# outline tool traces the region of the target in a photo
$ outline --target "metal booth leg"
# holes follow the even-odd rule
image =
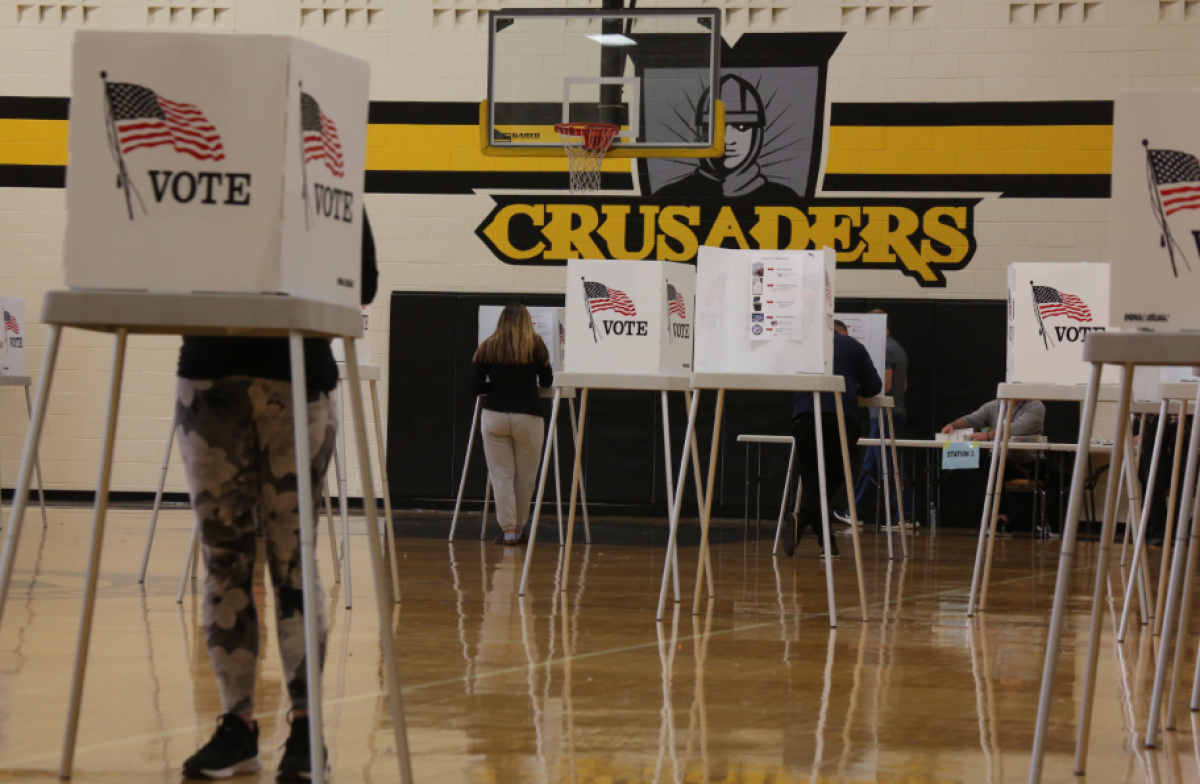
[[[22,460],[14,495],[2,553],[0,553],[0,622],[2,620],[8,592],[10,587],[15,558],[19,544],[33,471],[46,414],[48,397],[57,358],[61,334],[61,325],[49,324],[45,350],[22,456]]]
[[[198,519],[193,522],[192,529],[178,588],[176,600],[176,604],[182,604],[190,573],[193,571],[193,565],[198,557],[198,553],[200,542],[200,523]]]
[[[775,537],[772,550],[772,555],[777,555],[785,514],[789,498],[796,448],[795,442],[793,438],[785,479],[784,488],[784,496],[781,504]]]
[[[328,470],[322,480],[322,486],[328,536],[331,552],[335,583],[341,584],[340,558],[337,545],[336,528],[332,511],[332,505],[328,485]]]
[[[553,462],[555,485],[555,500],[557,520],[558,536],[560,546],[564,545],[564,532],[562,508],[561,458],[556,425],[556,421],[551,423],[548,432],[548,436],[551,440],[553,448]]]
[[[704,500],[703,481],[700,458],[697,443],[698,439],[693,435],[690,449],[698,507],[698,511],[704,508]],[[711,550],[705,550],[705,572],[710,600],[715,598],[715,588],[711,556]],[[693,392],[684,391],[685,401],[689,406]],[[694,394],[698,395],[700,390],[696,390]]]
[[[44,488],[40,466],[40,461],[35,455],[34,466],[36,474],[42,520],[44,528],[48,526],[47,511]],[[24,394],[27,406],[27,413],[32,418],[32,411],[31,394],[28,386],[24,386]]]
[[[829,522],[827,488],[827,468],[824,455],[823,421],[820,392],[813,392],[814,417],[816,432],[816,447],[819,473],[818,488],[822,513],[821,521],[824,547],[829,556],[833,545]],[[825,565],[830,622],[831,628],[837,628],[836,601],[831,557],[827,558]],[[852,530],[857,530],[857,521],[853,513],[851,517]],[[835,392],[835,397],[840,394]],[[848,489],[848,494],[853,491]]]
[[[1076,540],[1081,510],[1084,500],[1084,481],[1087,474],[1088,460],[1102,367],[1101,363],[1092,363],[1087,391],[1082,413],[1076,452],[1076,457],[1060,551],[1060,560],[1045,658],[1029,778],[1030,784],[1040,784],[1045,751],[1045,743],[1050,715],[1066,606],[1070,585]]]
[[[376,381],[371,379],[368,383],[372,400],[374,422],[377,442],[377,449],[382,488],[385,517],[385,540],[387,544],[391,571],[393,602],[401,602],[398,565],[398,554],[396,550],[394,526],[387,469],[385,443]]]
[[[656,616],[656,620],[661,621],[664,617],[668,586],[676,560],[673,556],[676,546],[683,492],[686,484],[688,456],[695,455],[695,425],[699,403],[699,390],[696,390],[688,402],[689,413],[681,457],[681,462],[669,520],[669,533]],[[699,509],[703,514],[703,503]],[[698,489],[701,484],[697,481]]]
[[[978,588],[982,573],[984,560],[992,517],[992,506],[997,503],[996,495],[997,475],[1000,462],[993,447],[989,470],[985,501],[981,517],[975,564],[967,610],[967,616],[972,617],[976,610],[976,600],[978,596]],[[1006,421],[1011,404],[1009,400],[1003,399],[1000,402],[999,423]],[[999,438],[1003,433],[997,432]]]
[[[890,434],[890,446],[892,454],[892,463],[893,485],[897,498],[897,510],[903,556],[909,558],[909,541],[912,537],[914,531],[906,531],[906,520],[904,508],[904,494],[901,482],[902,477],[899,463],[896,434],[892,409],[886,409],[888,421],[888,430]],[[881,449],[884,449],[884,445],[881,441]]]
[[[485,487],[485,493],[482,508],[480,536],[480,541],[484,540],[486,536],[486,532],[488,516],[489,504],[491,496],[492,485],[489,471],[486,478]]]
[[[1133,436],[1131,422],[1126,438],[1124,473],[1128,490],[1126,530],[1133,536],[1139,529],[1142,513],[1142,488],[1137,474],[1140,464],[1140,448],[1136,454],[1132,448]],[[1148,605],[1149,590],[1146,577],[1148,570],[1146,562],[1133,566],[1130,583],[1137,586],[1139,598],[1139,608],[1143,626],[1149,622]],[[1145,559],[1144,548],[1140,556]]]
[[[366,469],[362,474],[362,487],[370,550],[386,677],[395,746],[397,753],[401,784],[413,784],[413,777],[393,628],[392,610],[386,586],[385,569],[378,534],[378,519],[372,473]],[[360,465],[369,467],[370,461],[360,377],[356,354],[356,341],[351,338],[344,339],[352,407]],[[292,336],[293,358],[301,349],[301,342],[298,336]],[[313,735],[314,773],[318,772],[316,750],[320,741]],[[314,655],[306,657],[311,672],[314,666]],[[306,630],[310,618],[307,605],[305,611]],[[309,684],[311,705],[314,682],[310,679]],[[315,560],[311,558],[304,565],[315,567]],[[304,495],[302,490],[301,500],[311,499],[311,493]],[[304,601],[309,602],[309,594],[306,589]],[[315,638],[315,615],[312,630]],[[315,720],[309,727],[318,728]],[[320,783],[314,774],[314,781]]]
[[[851,531],[863,623],[868,621],[867,605],[862,564],[860,538],[857,523],[857,513],[853,490],[853,482],[845,424],[845,419],[841,395],[833,392],[838,424],[845,484],[852,524]],[[826,518],[825,529],[828,537],[827,510],[827,502],[822,505]],[[882,464],[885,478],[884,486],[886,494],[886,458]],[[827,547],[832,545],[832,539],[826,538]],[[885,450],[881,441],[881,454]],[[819,398],[816,403],[819,412]],[[889,548],[891,543],[889,532]]]
[[[584,388],[581,393],[581,398],[578,422],[578,427],[573,426],[573,430],[576,434],[575,444],[576,448],[571,485],[566,542],[563,557],[563,566],[560,583],[558,587],[559,591],[565,594],[568,590],[571,558],[571,546],[573,542],[574,527],[578,492],[581,484],[583,428],[585,424],[589,389]]]
[[[1197,482],[1197,466],[1200,462],[1200,429],[1194,422],[1189,443],[1187,464],[1183,478],[1172,568],[1165,609],[1162,615],[1162,633],[1151,703],[1151,712],[1147,725],[1146,746],[1153,747],[1157,745],[1158,724],[1161,714],[1163,692],[1166,682],[1171,644],[1171,634],[1186,630],[1177,630],[1173,628],[1181,601],[1180,590],[1185,582],[1184,573],[1186,559],[1188,568],[1195,569],[1194,551],[1185,553],[1184,546],[1188,544],[1192,515],[1195,510],[1195,490]],[[1181,410],[1180,428],[1182,428],[1186,413],[1186,405]],[[1168,729],[1174,724],[1168,715]]]
[[[885,518],[885,533],[887,538],[888,560],[894,560],[894,551],[890,495],[890,484],[889,480],[886,430],[884,416],[884,411],[889,409],[876,409],[880,424],[880,476]],[[853,487],[848,485],[847,490],[847,496],[853,494]],[[857,521],[852,518],[852,528],[857,530]],[[878,516],[876,521],[878,529]]]
[[[568,399],[568,408],[571,421],[571,429],[574,447],[578,453],[583,437],[582,427],[583,423],[582,402],[578,423],[576,421],[576,413],[573,399]],[[586,481],[581,472],[579,480],[581,505],[585,532],[585,544],[591,544],[591,538],[588,505],[586,494]]]
[[[1178,486],[1185,444],[1184,443],[1187,399],[1180,399],[1180,415],[1177,427],[1175,450],[1173,461],[1171,480],[1167,504],[1159,581],[1154,613],[1155,617],[1154,636],[1162,635],[1162,618],[1166,599],[1167,577],[1170,571],[1169,565],[1174,541],[1174,532],[1178,502]]]
[[[172,414],[160,469],[160,475],[153,506],[138,582],[144,583],[162,501],[169,463],[178,420],[178,409],[173,399],[172,404]]]
[[[669,420],[668,392],[665,390],[660,391],[663,421],[664,455],[664,464],[668,509],[674,509],[674,497],[673,476],[671,463],[672,459]],[[668,554],[672,561],[672,567],[674,596],[677,603],[681,600],[679,580],[679,572],[677,551],[673,551]]]
[[[725,394],[725,389],[718,389],[717,395],[711,451],[704,506],[701,518],[701,537],[697,576],[694,590],[693,615],[700,615],[701,588],[708,561],[708,543],[711,520],[711,514],[715,485],[716,471],[719,458],[719,449]],[[710,590],[710,600],[712,595]]]
[[[67,720],[59,773],[60,778],[67,779],[71,777],[94,612],[109,493],[128,330],[119,327],[115,335],[114,354],[97,486],[89,559],[85,581],[84,598],[78,635]],[[22,490],[21,497],[27,496],[27,485]]]
[[[449,540],[453,541],[465,488],[470,460],[472,452],[476,430],[478,429],[481,411],[482,396],[477,396],[469,433],[465,457],[449,535]]]
[[[1099,661],[1100,643],[1105,607],[1104,595],[1113,548],[1120,483],[1112,481],[1113,472],[1125,473],[1125,464],[1132,456],[1128,438],[1131,433],[1130,414],[1134,368],[1133,364],[1124,364],[1122,368],[1121,384],[1109,479],[1106,486],[1104,511],[1099,542],[1089,638],[1088,658],[1079,715],[1075,763],[1075,771],[1082,776],[1086,768],[1097,671]]]
[[[539,476],[536,498],[533,515],[530,525],[530,534],[528,542],[519,590],[519,596],[525,596],[537,533],[544,493],[547,471],[557,430],[557,422],[561,400],[561,388],[556,388],[552,406],[550,424],[550,438],[546,441],[543,451],[542,466]]]
[[[352,609],[352,587],[350,553],[350,537],[348,514],[347,484],[345,475],[346,469],[342,459],[343,455],[340,449],[345,434],[339,434],[336,441],[333,456],[341,522],[342,526],[342,562],[344,578],[344,589],[345,609]],[[339,423],[344,421],[341,388],[340,383],[334,392]]]
[[[1152,453],[1148,479],[1144,494],[1145,501],[1141,510],[1142,514],[1137,528],[1133,558],[1133,575],[1126,589],[1117,640],[1118,644],[1124,642],[1126,636],[1129,613],[1132,602],[1132,596],[1135,582],[1139,579],[1146,580],[1149,575],[1145,549],[1146,543],[1146,532],[1151,504],[1149,501],[1153,496],[1161,453],[1161,448],[1169,405],[1167,400],[1162,400],[1154,447]],[[1147,607],[1149,596],[1143,603],[1143,617],[1148,613],[1152,619],[1157,613],[1156,607]]]
[[[994,557],[1000,506],[1003,490],[1015,406],[1010,399],[998,449],[999,455],[999,465],[997,469],[995,496],[993,501],[990,533],[987,543],[987,549],[979,595],[978,611],[985,611],[990,585],[990,573]],[[996,456],[997,449],[993,449],[993,456]]]

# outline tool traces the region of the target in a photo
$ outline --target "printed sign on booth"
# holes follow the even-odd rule
[[[1082,384],[1087,382],[1090,366],[1083,361],[1083,347],[1087,334],[1106,330],[1109,325],[1109,265],[1086,263],[1016,263],[1009,266],[1008,292],[1007,381],[1011,383]]]
[[[25,361],[25,299],[17,297],[0,297],[0,308],[3,312],[4,327],[3,332],[3,346],[0,350],[0,375],[9,376],[26,376]]]

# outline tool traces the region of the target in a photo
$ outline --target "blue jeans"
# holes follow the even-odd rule
[[[855,482],[855,502],[861,518],[863,515],[864,503],[874,481],[879,481],[879,474],[881,465],[880,448],[876,446],[869,446],[866,450],[861,470]],[[876,439],[880,437],[884,413],[881,417],[871,420],[869,438]],[[899,508],[897,504],[896,488],[891,485],[891,477],[889,477],[893,521],[899,521]],[[906,417],[903,412],[893,412],[892,418],[897,434],[903,431]],[[911,512],[913,505],[910,490],[901,494],[906,500],[904,509],[906,520],[911,521]],[[891,472],[891,454],[889,450],[889,475]]]

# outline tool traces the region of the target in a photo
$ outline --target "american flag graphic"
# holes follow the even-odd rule
[[[584,293],[592,313],[605,310],[613,311],[621,315],[632,317],[637,315],[635,306],[631,299],[623,292],[617,289],[607,287],[601,283],[584,281]]]
[[[301,92],[301,117],[305,164],[315,160],[323,160],[326,166],[333,175],[340,178],[345,176],[342,151],[335,122],[321,111],[318,103],[311,95]]]
[[[827,272],[824,276],[825,288],[824,286],[825,300],[828,307],[833,307],[834,303],[834,300],[831,283]]]
[[[176,152],[185,153],[197,159],[219,161],[225,158],[219,133],[199,108],[192,104],[172,102],[145,87],[128,83],[106,83],[106,93],[117,138],[116,142],[123,154],[142,148],[172,145]]]
[[[3,312],[6,332],[11,332],[20,337],[20,332],[18,323],[15,317],[9,312],[6,310]]]
[[[1200,209],[1200,162],[1195,155],[1171,150],[1148,150],[1152,176],[1161,196],[1161,202],[1165,215],[1169,216],[1182,210]]]
[[[675,315],[681,319],[686,319],[686,308],[684,300],[681,294],[677,291],[673,285],[668,283],[667,286],[667,292],[668,312]]]
[[[1054,316],[1066,316],[1074,320],[1082,322],[1092,322],[1092,316],[1089,309],[1081,299],[1073,295],[1067,294],[1051,287],[1034,285],[1033,290],[1038,309],[1042,319]]]

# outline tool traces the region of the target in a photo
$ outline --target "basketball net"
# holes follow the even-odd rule
[[[555,129],[563,142],[569,168],[570,193],[575,194],[595,193],[601,191],[601,166],[606,153],[611,149],[612,141],[619,132],[619,127],[615,125],[591,123],[566,123],[556,125]]]

